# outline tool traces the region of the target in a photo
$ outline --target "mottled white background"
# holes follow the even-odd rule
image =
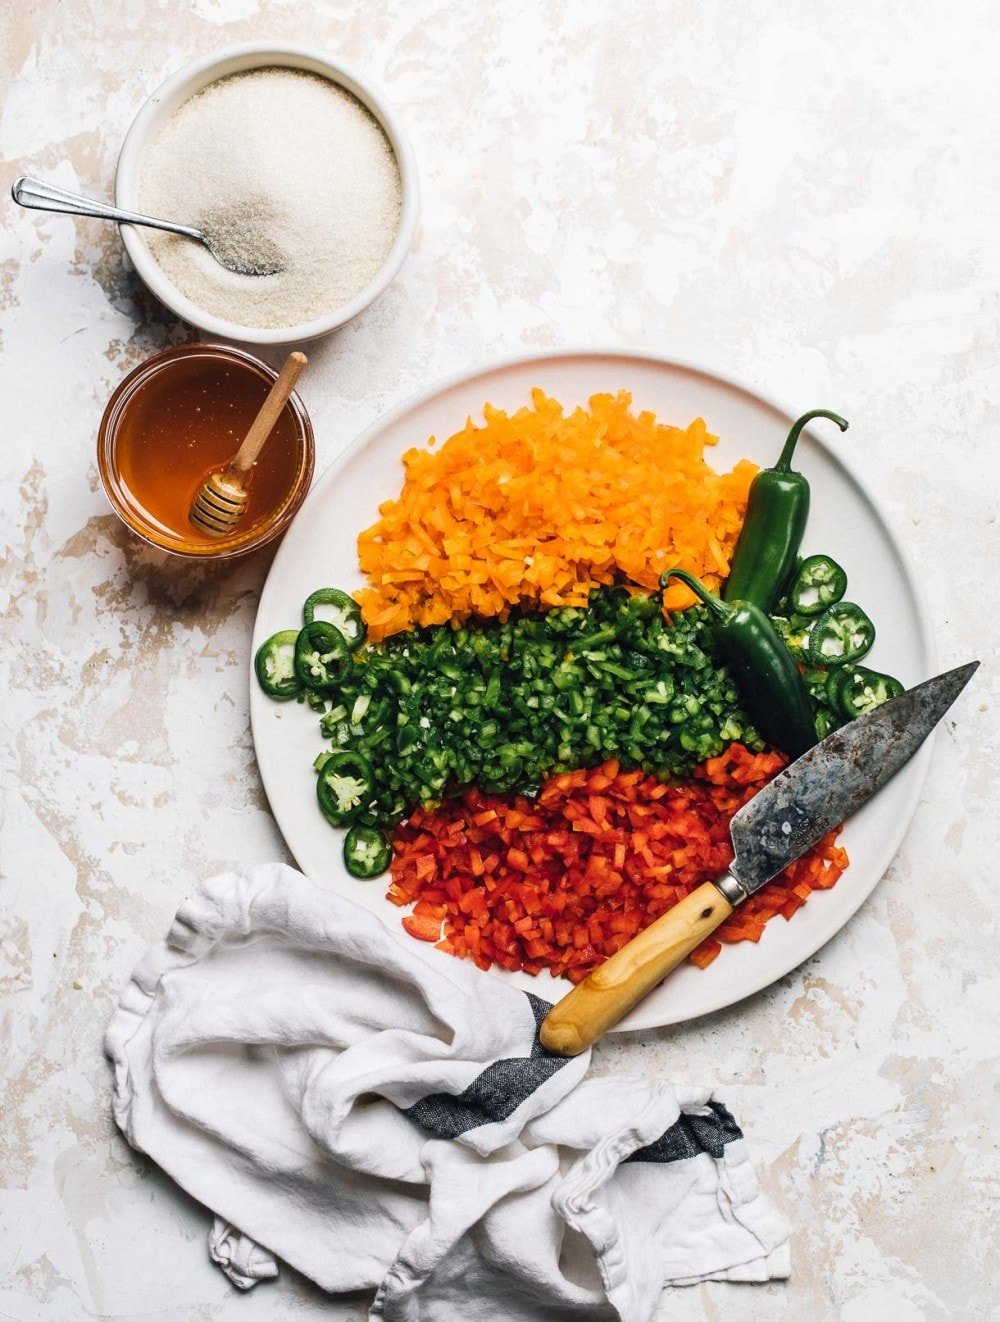
[[[414,137],[425,188],[422,233],[398,282],[368,314],[315,350],[307,388],[322,466],[384,409],[441,375],[513,350],[577,343],[644,345],[725,368],[802,408],[824,403],[851,417],[850,441],[903,530],[933,606],[943,663],[983,656],[988,664],[941,739],[917,819],[890,873],[851,925],[802,969],[751,1002],[698,1023],[602,1047],[596,1065],[715,1080],[748,1131],[768,1191],[793,1224],[794,1279],[768,1287],[713,1285],[665,1294],[658,1316],[688,1322],[907,1322],[996,1318],[998,977],[994,907],[998,575],[1000,184],[1000,14],[994,0],[846,0],[826,6],[793,0],[523,0],[516,2],[179,0],[0,0],[2,184],[27,171],[94,194],[110,194],[118,144],[143,97],[182,62],[237,42],[264,37],[321,45],[383,83]],[[0,1317],[245,1322],[275,1316],[362,1319],[366,1299],[330,1301],[292,1272],[242,1298],[206,1260],[204,1212],[128,1150],[111,1125],[101,1039],[117,990],[196,878],[229,862],[282,855],[255,768],[247,717],[246,649],[267,553],[230,568],[185,570],[130,540],[111,516],[95,476],[94,437],[105,400],[126,369],[188,333],[136,286],[111,226],[26,215],[4,203],[0,245],[0,577],[2,782],[0,1232]]]

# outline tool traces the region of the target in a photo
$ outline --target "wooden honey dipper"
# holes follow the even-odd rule
[[[304,353],[294,351],[288,356],[235,456],[223,470],[211,474],[202,485],[189,512],[190,522],[207,536],[219,538],[229,535],[235,528],[247,507],[248,495],[244,482],[270,436],[307,362]]]

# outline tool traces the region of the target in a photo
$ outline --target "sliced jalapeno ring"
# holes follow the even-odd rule
[[[354,877],[367,880],[384,873],[389,867],[392,857],[392,849],[384,833],[376,827],[367,825],[355,825],[350,828],[344,840],[343,855],[346,869]]]
[[[322,692],[334,688],[349,656],[348,645],[343,635],[330,624],[318,620],[305,626],[297,635],[294,651],[294,667],[300,684],[311,690]]]
[[[317,782],[317,796],[320,808],[329,822],[335,826],[348,825],[361,813],[372,799],[374,787],[374,774],[370,763],[362,754],[348,750],[331,753],[320,766]]]
[[[838,666],[828,671],[825,686],[824,699],[827,705],[835,711],[842,713],[840,692],[850,672],[851,666]]]
[[[792,610],[799,615],[812,616],[817,615],[841,600],[847,587],[847,575],[838,563],[827,555],[813,555],[805,559],[798,568],[788,594]]]
[[[295,669],[295,646],[298,635],[297,630],[284,630],[276,633],[266,640],[257,651],[254,662],[257,679],[263,691],[271,697],[280,700],[287,700],[298,696],[302,691],[302,684]]]
[[[894,677],[859,666],[847,666],[842,672],[843,678],[838,691],[837,709],[849,720],[875,709],[904,691],[902,684]]]
[[[311,593],[303,605],[303,619],[306,627],[316,621],[325,622],[340,632],[347,642],[350,651],[354,651],[364,643],[367,631],[363,621],[360,606],[345,592],[335,588],[323,588]]]
[[[860,607],[853,603],[841,602],[827,609],[816,621],[810,633],[807,655],[812,665],[837,666],[858,660],[869,652],[875,640],[875,628],[871,620]]]

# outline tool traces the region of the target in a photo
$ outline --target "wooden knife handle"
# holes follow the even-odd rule
[[[549,1052],[565,1056],[579,1055],[619,1022],[630,1009],[651,990],[732,913],[733,907],[714,882],[706,882],[628,942],[551,1009],[540,1029],[540,1042]]]

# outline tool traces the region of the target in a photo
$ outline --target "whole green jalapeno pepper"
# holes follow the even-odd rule
[[[661,576],[661,588],[673,577],[682,580],[709,609],[713,634],[723,658],[729,665],[747,712],[765,740],[794,760],[817,742],[814,710],[802,676],[788,649],[764,612],[752,602],[725,602],[712,595],[699,580],[683,570],[671,569]]]
[[[813,410],[801,416],[792,426],[776,465],[758,473],[750,486],[746,515],[736,546],[729,575],[722,593],[724,601],[750,603],[769,614],[793,572],[809,511],[809,483],[802,474],[791,469],[791,462],[801,430],[814,418],[825,418],[835,422],[843,432],[849,426],[846,420],[827,410]]]

